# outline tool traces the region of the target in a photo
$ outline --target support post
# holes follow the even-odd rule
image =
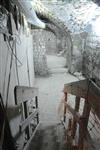
[[[91,107],[87,99],[85,101],[82,117],[81,116],[80,121],[79,134],[79,139],[78,143],[79,147],[79,150],[83,150],[84,148],[84,140],[86,135],[87,129],[89,118]]]
[[[73,140],[75,137],[77,126],[77,122],[75,118],[76,117],[73,117],[73,121],[72,130],[72,135],[71,133]],[[77,97],[76,95],[75,104],[75,111],[78,112],[79,111],[80,101],[80,97]]]
[[[81,116],[80,120],[79,129],[79,135],[78,146],[78,150],[83,150],[84,148],[84,144],[85,132],[86,132],[84,126],[84,124],[85,118],[82,118]]]
[[[25,119],[28,117],[28,113],[27,102],[24,102],[24,107]],[[27,141],[30,137],[30,130],[29,126],[28,126],[25,131],[27,136]]]
[[[37,96],[35,97],[36,109],[38,109],[38,97]],[[39,122],[39,116],[38,112],[36,116],[37,118],[37,125]]]
[[[91,105],[89,103],[87,99],[86,98],[85,102],[82,116],[85,118],[86,118],[84,123],[84,127],[87,129],[89,117],[91,109]]]
[[[64,109],[64,122],[66,122],[66,113],[67,105],[66,107],[67,97],[67,91],[66,93],[64,92],[65,99],[63,100],[65,100]]]

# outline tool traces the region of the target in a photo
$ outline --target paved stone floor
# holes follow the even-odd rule
[[[48,55],[47,58],[48,66],[50,70],[51,73],[50,76],[46,77],[37,77],[36,79],[36,83],[39,89],[39,99],[40,117],[40,122],[44,123],[42,124],[47,124],[47,122],[50,126],[50,124],[59,123],[58,109],[59,103],[63,95],[63,93],[62,91],[65,83],[70,83],[68,82],[76,81],[77,79],[77,78],[73,76],[68,73],[66,68],[65,67],[66,63],[66,59],[65,58],[56,56]]]
[[[39,88],[39,105],[40,121],[41,125],[35,136],[35,137],[32,141],[29,150],[63,150],[64,146],[65,137],[64,134],[64,128],[60,121],[58,114],[58,107],[61,99],[63,95],[63,93],[62,91],[65,83],[67,83],[78,80],[73,76],[68,73],[66,67],[65,69],[66,63],[66,59],[62,57],[54,56],[49,55],[48,57],[47,55],[48,66],[50,70],[50,76],[46,77],[37,77],[36,79],[36,83]]]

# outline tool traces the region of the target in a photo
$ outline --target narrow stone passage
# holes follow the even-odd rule
[[[39,100],[40,118],[40,122],[45,125],[55,124],[59,123],[58,109],[59,103],[62,98],[63,94],[63,88],[65,83],[73,82],[74,81],[78,80],[77,78],[71,75],[67,72],[67,68],[65,68],[66,63],[66,59],[63,57],[61,57],[49,55],[47,57],[48,66],[50,71],[50,76],[44,77],[37,77],[36,79],[36,83],[39,89]]]
[[[64,84],[70,82],[78,80],[73,76],[68,73],[66,68],[65,67],[66,63],[66,59],[62,57],[48,55],[47,57],[48,65],[49,68],[51,73],[49,77],[37,77],[36,79],[36,83],[39,88],[39,104],[40,122],[40,127],[37,132],[35,136],[30,145],[29,150],[64,150],[65,136],[65,130],[63,126],[60,121],[58,114],[58,109],[59,103],[63,95],[62,89],[63,91]]]

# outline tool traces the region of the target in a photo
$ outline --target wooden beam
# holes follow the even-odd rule
[[[88,100],[85,100],[83,111],[82,117],[85,118],[84,122],[84,126],[87,131],[87,129],[89,118],[90,113],[91,109],[91,106],[88,102]]]
[[[65,84],[64,87],[64,93],[66,93],[66,92],[71,94],[74,95],[75,95],[82,98],[86,98],[87,92],[88,85],[87,87],[88,83],[88,80],[85,79],[85,80],[78,81],[69,83],[70,84]]]
[[[20,124],[20,131],[23,132],[30,123],[32,121],[33,117],[37,115],[38,114],[38,110],[38,109],[34,111],[36,112],[34,112],[26,119],[22,122]]]
[[[80,116],[79,112],[76,112],[70,105],[66,104],[66,106],[73,116],[75,118],[76,122],[78,122],[79,123],[81,115]]]
[[[36,132],[38,129],[40,125],[41,124],[38,124],[34,131],[32,135],[25,146],[23,150],[28,150],[28,148],[30,144],[36,133]]]
[[[91,106],[95,113],[98,117],[100,120],[100,88],[92,81],[91,81],[89,86],[88,95],[88,102]]]
[[[15,103],[16,105],[26,101],[30,100],[36,96],[38,96],[38,88],[36,87],[30,87],[20,86],[16,86],[14,91],[15,95]]]
[[[85,145],[84,146],[84,141],[86,137],[86,133],[89,119],[90,112],[91,110],[91,106],[88,102],[88,96],[86,101],[85,99],[85,101],[83,110],[82,117],[80,119],[79,133],[79,138],[78,142],[79,150],[83,150]]]
[[[65,103],[64,108],[64,122],[66,122],[66,110],[67,108]],[[65,98],[64,99],[66,104],[67,102],[67,93],[64,93]]]
[[[38,109],[38,97],[37,96],[35,97],[36,109]],[[39,123],[39,113],[36,114],[37,119],[37,123]]]
[[[72,134],[73,140],[75,137],[77,127],[77,123],[75,117],[73,117],[73,121],[72,130],[71,136]],[[80,97],[76,97],[75,104],[75,111],[78,112],[79,112],[80,101]]]
[[[83,150],[84,148],[84,143],[85,133],[85,129],[84,124],[85,118],[80,118],[80,124],[79,129],[79,133],[78,146],[78,150]]]
[[[23,104],[24,108],[24,111],[25,121],[28,117],[28,113],[29,115],[28,109],[27,102],[26,100]],[[30,127],[28,125],[25,129],[25,132],[27,136],[27,139],[31,138],[30,137]]]
[[[88,97],[88,101],[91,106],[95,112],[99,119],[100,119],[100,88],[91,80],[80,80],[82,81],[78,81],[67,84],[64,85],[64,93],[69,93],[73,95],[75,95],[79,97],[83,98],[87,100],[87,96]]]

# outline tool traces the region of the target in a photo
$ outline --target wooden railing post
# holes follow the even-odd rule
[[[86,136],[87,132],[86,134],[87,130],[87,129],[89,118],[91,107],[88,102],[88,100],[85,100],[85,102],[82,116],[80,119],[80,123],[79,126],[80,124],[79,129],[79,141],[78,142],[79,150],[83,150],[84,148],[84,140]]]
[[[89,117],[91,109],[91,105],[89,103],[87,99],[86,98],[85,102],[82,116],[85,118],[86,118],[84,123],[84,127],[87,129]]]
[[[24,106],[25,120],[28,116],[28,112],[29,114],[28,109],[27,102],[23,102]],[[30,127],[28,125],[27,128],[25,130],[27,137],[27,141],[30,137]]]
[[[72,133],[71,133],[73,140],[75,137],[77,126],[77,122],[74,116],[73,118],[73,122],[72,129]],[[80,101],[80,97],[77,97],[76,95],[75,104],[75,112],[78,112],[79,111]]]
[[[83,150],[84,149],[84,145],[85,131],[84,124],[85,118],[82,118],[81,116],[79,126],[79,135],[78,146],[78,150]]]
[[[64,101],[65,99],[64,110],[64,122],[66,122],[66,113],[67,105],[66,107],[67,97],[67,92],[65,93],[64,91],[64,97],[65,95]]]
[[[38,110],[38,97],[36,95],[35,99],[36,107]],[[37,118],[37,123],[39,123],[39,116],[38,112],[36,116]]]

